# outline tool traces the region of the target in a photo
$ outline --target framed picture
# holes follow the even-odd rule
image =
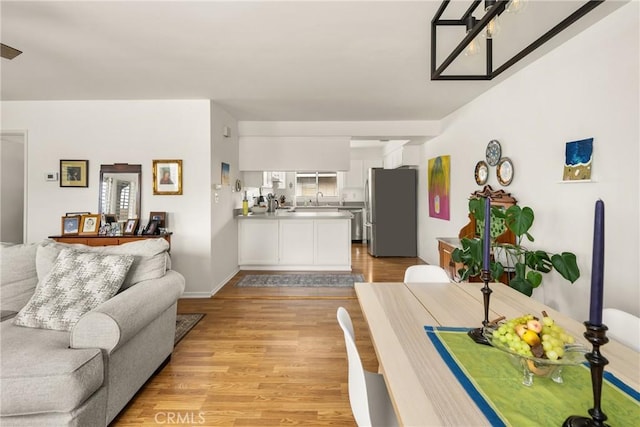
[[[159,225],[157,225],[161,228],[167,228],[166,212],[150,212],[149,219],[152,220],[157,220],[159,221]]]
[[[153,160],[153,195],[182,195],[182,160]]]
[[[230,176],[229,178],[230,171],[230,165],[227,163],[222,162],[221,165],[221,184],[224,186],[229,186],[230,184]]]
[[[60,160],[60,187],[88,187],[88,160]]]
[[[117,218],[116,215],[112,214],[104,214],[104,223],[107,224],[115,223],[117,222]]]
[[[69,216],[63,216],[61,219],[61,226],[62,230],[61,235],[77,235],[79,231],[80,222],[81,216],[79,215],[73,215]]]
[[[159,222],[160,221],[151,219],[145,228],[143,234],[148,235],[152,235],[159,234]]]
[[[79,235],[98,235],[99,231],[100,223],[100,214],[90,214],[88,215],[82,215],[80,223],[80,228]]]
[[[136,232],[137,227],[138,223],[138,219],[128,219],[125,226],[123,233],[125,235],[134,235]]]

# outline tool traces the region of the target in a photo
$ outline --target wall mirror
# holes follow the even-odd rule
[[[141,191],[140,187],[141,179],[141,165],[120,164],[116,164],[110,165],[101,165],[100,172],[99,207],[98,212],[102,214],[111,214],[115,215],[118,221],[125,221],[128,219],[140,218],[140,213]]]

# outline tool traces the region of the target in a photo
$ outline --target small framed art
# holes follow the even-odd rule
[[[61,218],[62,235],[77,235],[79,231],[81,215],[68,215]]]
[[[100,221],[100,214],[90,214],[88,215],[82,215],[80,223],[80,227],[79,234],[82,235],[98,235],[99,231]]]
[[[60,187],[88,187],[88,160],[60,160]]]
[[[167,225],[166,212],[150,212],[149,216],[150,220],[155,220],[159,221],[158,227],[162,228],[167,228]]]
[[[182,160],[153,160],[153,195],[182,195]]]
[[[159,226],[159,222],[160,221],[151,219],[145,228],[143,234],[148,235],[153,235],[160,234]]]
[[[123,234],[126,235],[134,235],[136,232],[138,223],[138,219],[128,219],[124,228],[124,230]]]

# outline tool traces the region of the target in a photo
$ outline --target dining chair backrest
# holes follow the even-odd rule
[[[405,270],[404,283],[436,283],[449,282],[451,281],[446,271],[441,267],[434,265],[415,265],[409,267]]]
[[[344,333],[345,343],[347,351],[348,365],[348,387],[350,403],[354,417],[358,426],[366,426],[371,425],[365,373],[356,345],[352,321],[348,312],[343,307],[339,307],[337,311],[337,320]]]
[[[607,335],[625,345],[637,351],[640,351],[640,318],[624,311],[613,308],[605,308],[603,311],[603,323],[607,326],[608,330]]]

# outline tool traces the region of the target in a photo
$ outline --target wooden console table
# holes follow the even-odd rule
[[[160,235],[134,235],[112,236],[76,236],[60,235],[50,236],[48,237],[60,243],[82,244],[90,246],[99,246],[120,245],[122,244],[140,240],[158,238],[164,238],[170,245],[172,232]]]

